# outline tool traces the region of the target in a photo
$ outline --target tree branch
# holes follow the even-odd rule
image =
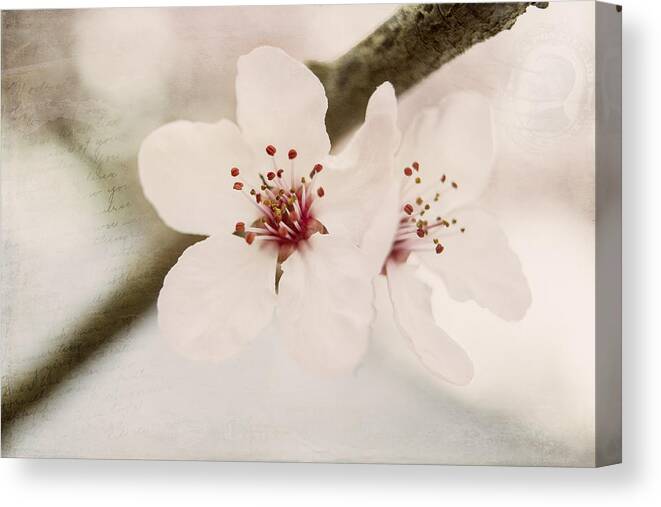
[[[350,128],[362,120],[367,102],[374,89],[386,80],[392,83],[398,95],[404,92],[452,59],[476,44],[512,27],[518,17],[532,4],[544,9],[548,2],[518,2],[513,3],[461,4],[432,4],[410,5],[403,7],[375,31],[343,56],[330,63],[312,62],[308,65],[323,83],[329,100],[329,109],[326,119],[327,129],[332,139],[337,139]]]
[[[326,121],[329,133],[335,141],[362,120],[367,100],[375,88],[384,81],[391,81],[400,95],[447,62],[475,44],[511,27],[517,18],[532,4],[544,7],[544,2],[533,3],[410,5],[402,8],[373,33],[336,61],[326,64],[315,62],[309,64],[324,84],[330,102]],[[68,343],[31,372],[11,380],[10,384],[3,384],[2,409],[3,430],[7,430],[12,422],[48,395],[88,361],[125,331],[132,321],[149,307],[158,294],[165,274],[184,250],[200,237],[178,235],[174,238],[164,254],[142,268],[142,272],[116,291],[120,296],[108,298],[100,309],[82,319],[79,327],[70,333]],[[70,144],[75,141],[64,135],[63,141]]]

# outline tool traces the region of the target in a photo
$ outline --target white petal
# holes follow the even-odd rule
[[[352,369],[359,363],[367,348],[369,328],[373,315],[372,302],[373,298],[372,277],[358,248],[352,245],[348,241],[328,235],[316,234],[309,239],[309,249],[298,251],[283,264],[283,273],[279,287],[277,315],[285,343],[295,358],[305,366],[319,372],[332,372]]]
[[[421,185],[411,185],[411,189],[405,196],[405,200],[415,198],[422,188],[433,185],[433,192],[445,190],[438,209],[432,210],[440,214],[449,209],[453,209],[477,199],[485,188],[492,168],[494,147],[492,131],[492,118],[490,105],[485,98],[477,94],[461,92],[448,96],[438,106],[424,110],[417,115],[406,131],[398,154],[396,171],[400,171],[414,161],[420,162]],[[447,178],[446,183],[441,186],[439,180],[444,173]],[[450,187],[453,181],[457,183],[457,190]]]
[[[139,174],[145,196],[154,206],[162,219],[171,227],[181,232],[207,235],[217,232],[232,232],[237,221],[249,222],[255,213],[247,200],[232,188],[234,180],[230,174],[231,167],[238,167],[244,171],[252,169],[253,159],[251,151],[242,138],[237,126],[229,121],[223,120],[215,124],[178,121],[164,125],[150,134],[143,142],[139,154]]]
[[[452,236],[441,238],[441,242],[445,248],[441,255],[431,252],[417,253],[424,264],[442,277],[452,298],[462,301],[471,299],[506,320],[519,320],[524,316],[531,303],[531,295],[527,280],[523,272],[517,255],[511,250],[506,236],[493,217],[478,209],[463,209],[452,215],[459,221],[453,228],[465,227],[465,233],[458,233]]]
[[[361,170],[359,163],[362,158],[374,158],[381,150],[393,156],[396,152],[399,146],[401,135],[397,126],[397,101],[394,88],[390,82],[384,82],[372,93],[366,108],[364,123],[355,133],[345,149],[339,154],[329,158],[329,164],[333,169],[342,170]],[[388,167],[392,167],[392,163],[380,169],[384,170]],[[371,145],[376,142],[376,146]]]
[[[398,229],[401,211],[398,186],[392,186],[379,193],[379,207],[365,219],[368,225],[365,230],[360,243],[360,247],[367,259],[374,275],[379,274],[384,266],[384,263],[392,248],[395,235]]]
[[[372,95],[367,107],[365,121],[342,154],[329,160],[327,171],[319,174],[319,184],[325,188],[325,197],[314,204],[319,219],[331,233],[338,230],[347,230],[353,241],[366,250],[373,259],[375,275],[380,271],[385,257],[390,249],[398,225],[399,205],[398,181],[392,175],[393,158],[399,144],[400,134],[396,124],[397,118],[397,103],[394,90],[390,83],[383,83]]]
[[[195,359],[220,360],[235,354],[248,341],[257,335],[271,320],[275,303],[275,252],[261,248],[256,244],[249,246],[241,238],[229,234],[213,236],[188,248],[167,275],[158,300],[158,319],[161,330],[177,351],[188,357]]]
[[[433,318],[430,299],[432,290],[416,277],[416,267],[402,263],[389,262],[387,266],[387,276],[390,295],[396,320],[401,330],[409,339],[416,353],[424,365],[433,373],[454,384],[464,385],[470,382],[473,376],[473,368],[472,363],[466,352],[439,327]]]
[[[299,153],[295,161],[298,176],[308,174],[316,162],[321,162],[330,151],[330,143],[325,126],[327,102],[323,86],[319,80],[306,66],[292,58],[280,49],[269,47],[260,47],[239,59],[236,83],[237,105],[237,120],[245,136],[254,148],[256,153],[264,158],[260,162],[266,168],[271,166],[264,149],[268,144],[276,147],[278,164],[287,170],[289,166],[287,154],[292,147]]]

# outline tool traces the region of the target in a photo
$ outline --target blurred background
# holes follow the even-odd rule
[[[382,280],[377,285],[378,315],[368,357],[352,376],[320,379],[304,371],[282,351],[273,325],[236,357],[219,365],[193,363],[174,354],[159,336],[152,299],[136,305],[141,290],[161,283],[153,268],[175,260],[178,235],[165,227],[143,197],[137,178],[136,155],[142,138],[162,123],[180,118],[209,122],[234,117],[235,59],[261,44],[280,46],[299,60],[332,60],[352,47],[398,9],[396,5],[126,9],[2,12],[2,338],[3,394],[20,398],[10,387],[40,392],[40,397],[2,428],[2,455],[134,458],[314,460],[590,465],[594,457],[594,23],[592,2],[561,2],[523,14],[512,29],[478,45],[445,66],[400,99],[400,122],[403,129],[419,110],[458,90],[478,91],[489,98],[494,108],[497,152],[493,177],[482,204],[498,217],[520,259],[533,291],[533,303],[524,321],[508,324],[471,303],[455,303],[435,279],[434,307],[437,320],[472,356],[477,374],[469,387],[457,388],[433,379],[419,364],[394,325]],[[85,347],[91,339],[102,346]]]

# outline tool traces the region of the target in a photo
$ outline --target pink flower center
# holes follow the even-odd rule
[[[399,226],[388,258],[401,262],[405,262],[412,251],[432,251],[440,255],[445,249],[442,242],[445,237],[459,233],[464,233],[466,228],[460,225],[455,218],[441,216],[436,214],[445,193],[459,189],[458,182],[450,181],[444,174],[437,180],[424,184],[419,172],[420,166],[418,162],[414,162],[409,166],[405,167],[403,171],[406,181],[404,185],[402,195],[411,195],[414,187],[418,190],[416,198],[402,203]]]
[[[247,243],[251,245],[255,242],[265,242],[275,245],[278,249],[278,261],[283,262],[298,247],[299,243],[308,239],[315,233],[327,234],[327,229],[314,217],[313,206],[314,201],[323,197],[325,193],[323,187],[317,185],[318,175],[324,168],[321,164],[314,165],[307,177],[296,178],[294,162],[298,154],[293,148],[288,151],[289,169],[287,174],[284,169],[278,167],[275,156],[278,150],[272,145],[268,145],[265,149],[272,161],[272,169],[263,174],[259,174],[261,185],[248,189],[248,185],[239,177],[241,171],[235,167],[230,170],[230,174],[236,179],[232,188],[243,193],[259,211],[259,217],[248,226],[243,222],[238,222],[235,227],[234,234],[244,238]]]

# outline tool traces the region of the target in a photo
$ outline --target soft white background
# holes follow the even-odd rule
[[[4,502],[16,501],[20,506],[28,499],[53,504],[55,500],[73,504],[117,505],[124,502],[174,505],[181,503],[222,502],[230,505],[257,502],[318,505],[365,502],[392,505],[416,502],[515,504],[556,505],[560,503],[613,505],[648,504],[661,490],[654,483],[660,467],[654,468],[659,438],[652,430],[660,425],[654,389],[659,380],[652,361],[659,356],[659,346],[653,341],[659,324],[653,321],[655,305],[651,290],[658,278],[658,269],[650,263],[659,256],[659,243],[652,231],[658,204],[653,193],[659,186],[658,176],[652,172],[660,160],[652,157],[653,141],[659,138],[652,125],[654,113],[658,108],[658,99],[650,94],[659,88],[658,70],[652,67],[652,48],[659,45],[657,28],[651,24],[660,11],[656,1],[623,0],[625,60],[624,68],[625,112],[624,244],[625,428],[625,465],[599,470],[515,469],[440,467],[191,463],[49,461],[1,461],[0,466],[0,489]],[[24,2],[0,2],[1,8],[24,7],[54,7],[52,2]],[[67,2],[56,5],[78,6],[137,5],[133,2]],[[138,5],[197,4],[209,2],[142,2]]]

